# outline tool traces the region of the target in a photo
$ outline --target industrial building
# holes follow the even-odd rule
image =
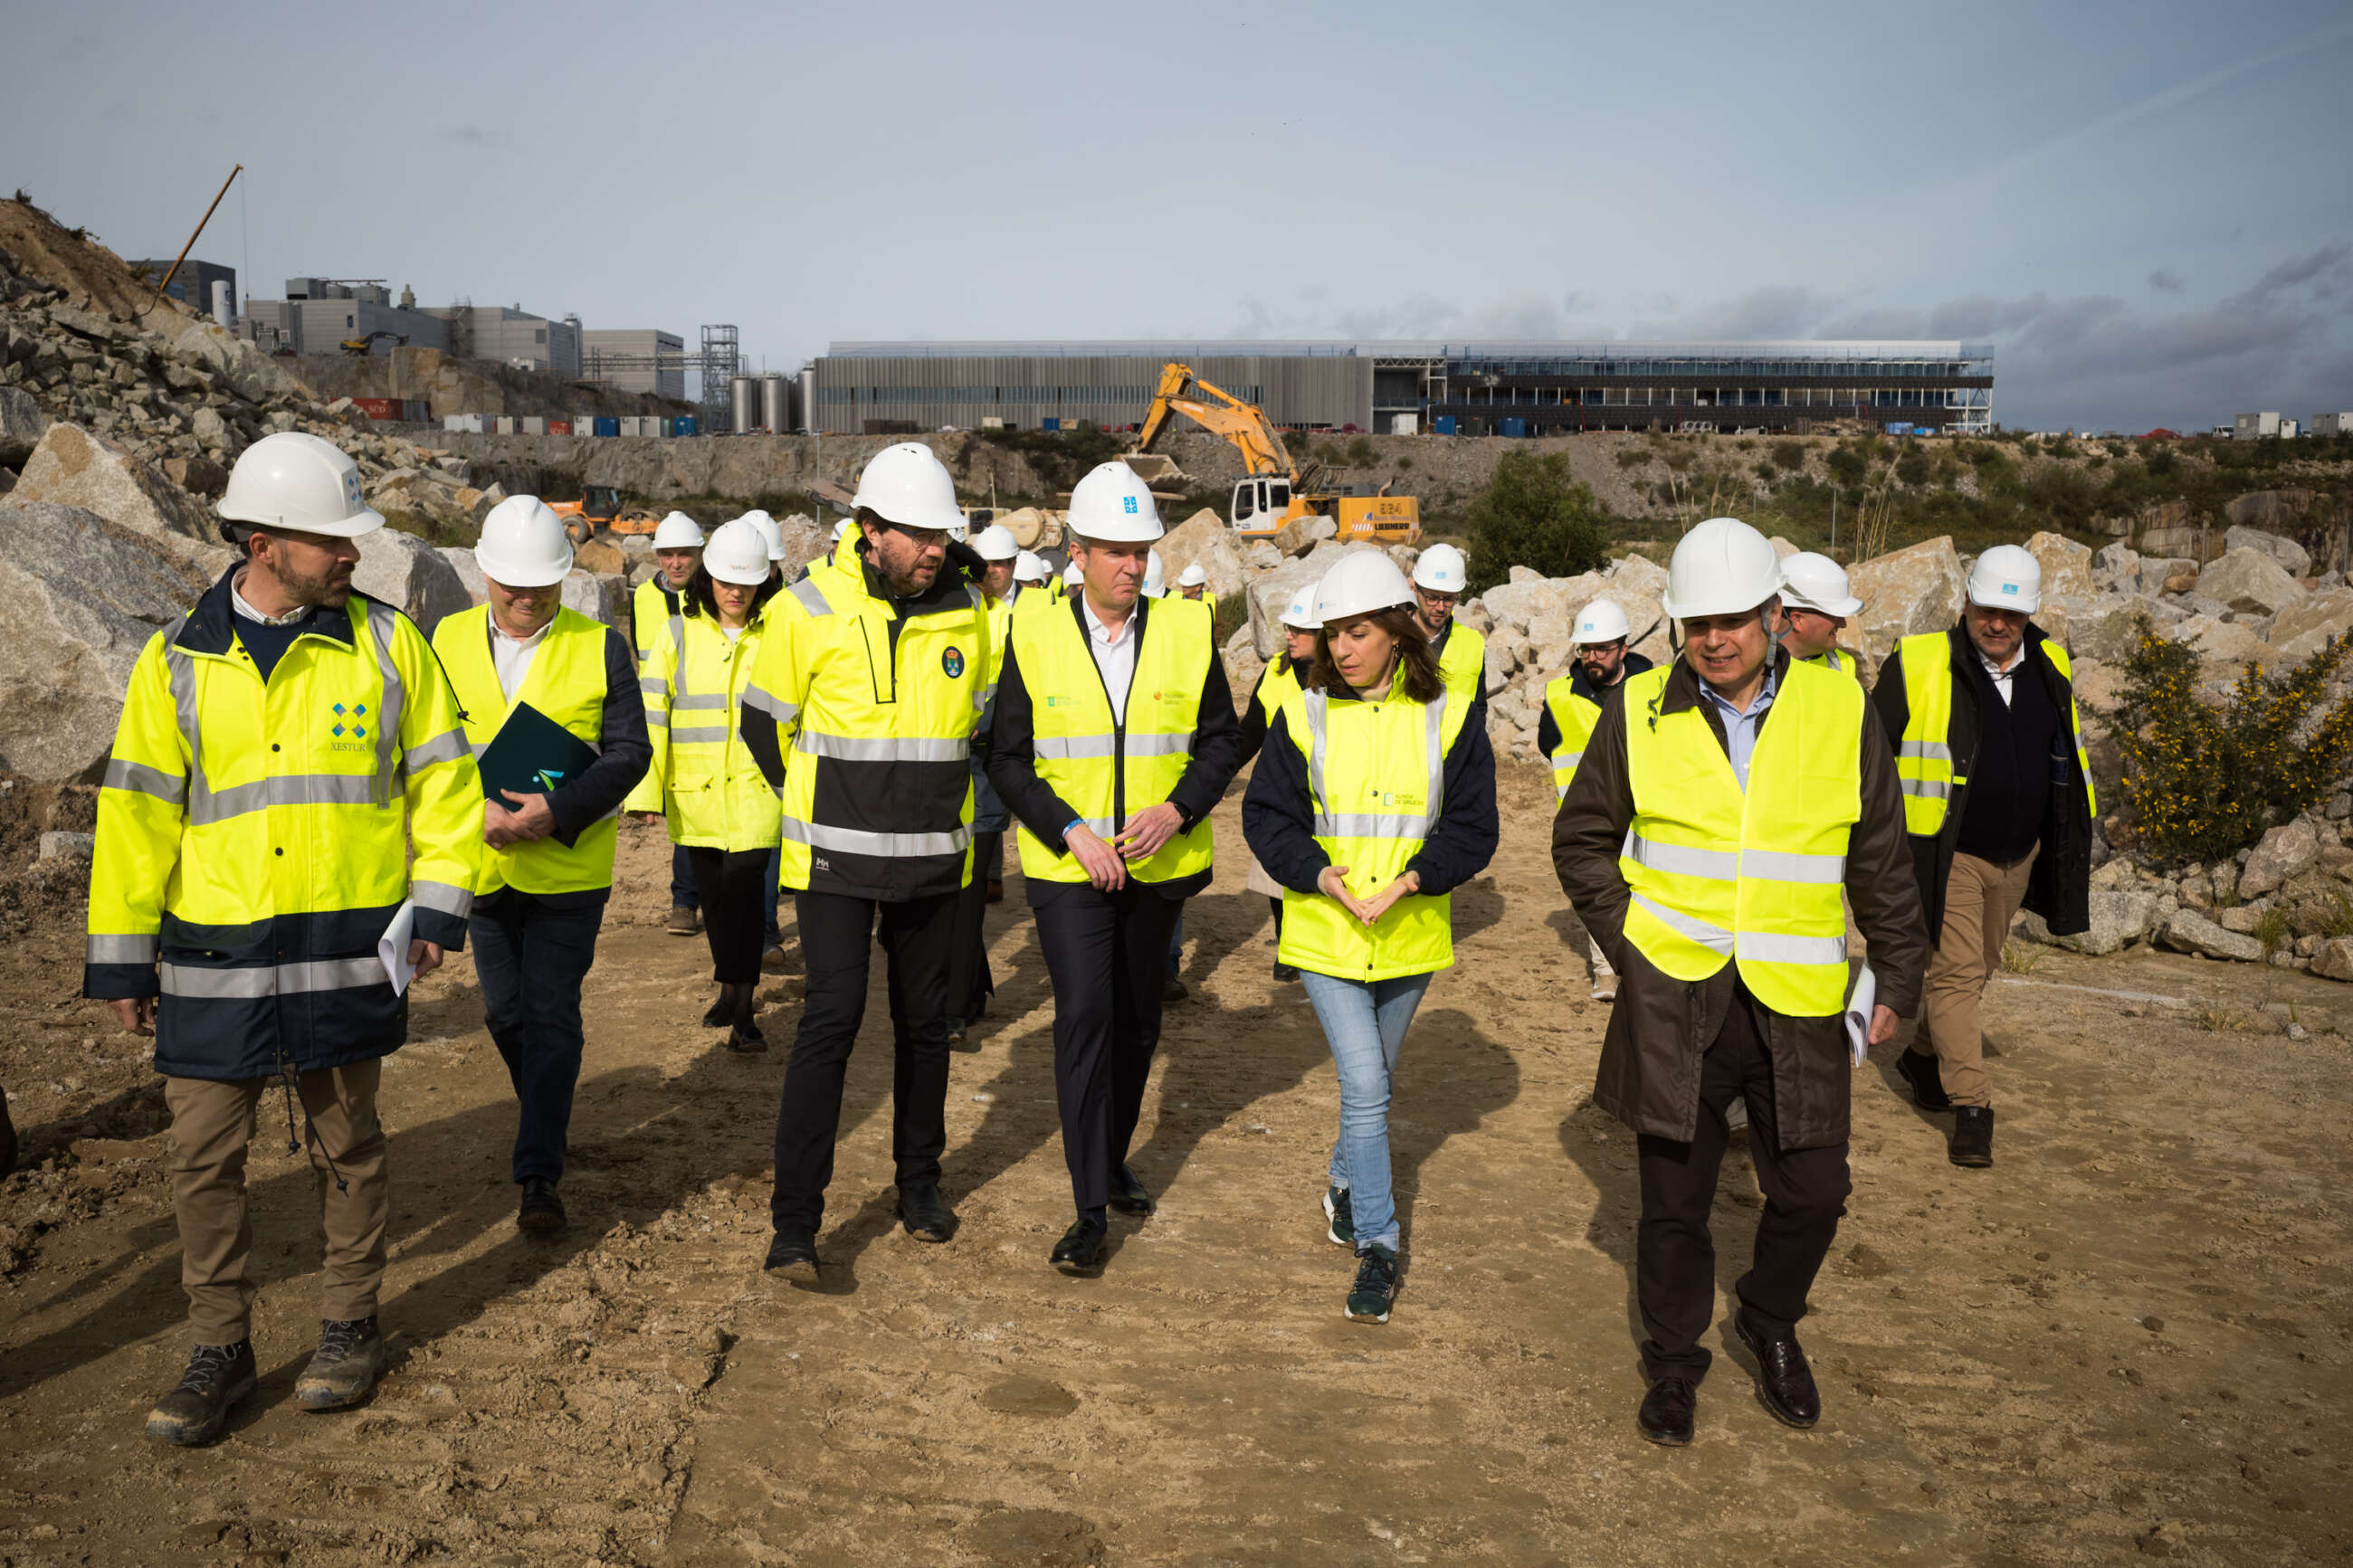
[[[1588,342],[1471,343],[1222,341],[1185,342],[836,342],[814,365],[816,425],[828,434],[889,434],[941,428],[1129,426],[1143,422],[1164,364],[1176,360],[1291,428],[1527,436],[1600,429],[1803,430],[1835,420],[1905,426],[1924,433],[1982,433],[1992,429],[1992,348],[1943,341],[1673,343]]]
[[[334,354],[346,341],[370,340],[372,352],[385,352],[400,345],[440,349],[448,347],[447,324],[432,314],[415,310],[413,295],[406,290],[396,305],[382,281],[296,278],[287,279],[285,300],[246,300],[238,331],[266,348],[284,347],[298,354]]]
[[[583,332],[581,378],[628,393],[648,394],[681,401],[685,398],[687,361],[682,336],[654,329],[597,329]]]
[[[201,315],[216,314],[216,285],[226,285],[228,319],[233,320],[238,311],[237,276],[234,268],[191,258],[180,262],[175,273],[172,258],[138,260],[128,263],[132,270],[159,282],[170,274],[172,281],[163,291]]]
[[[493,361],[551,373],[569,378],[578,378],[582,372],[583,329],[576,314],[556,321],[524,311],[519,303],[512,307],[462,305],[430,308],[424,313],[448,322],[448,342],[441,345],[460,357]]]

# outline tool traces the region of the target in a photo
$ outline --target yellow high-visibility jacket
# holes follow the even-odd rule
[[[659,573],[640,584],[632,595],[632,647],[641,668],[651,658],[670,619],[681,612],[678,592],[669,587],[666,577]]]
[[[1440,674],[1450,688],[1466,700],[1484,704],[1484,640],[1483,635],[1457,619],[1451,619],[1443,644],[1437,651]]]
[[[397,610],[353,592],[343,609],[317,609],[265,680],[237,635],[229,585],[241,566],[224,575],[185,618],[155,635],[135,663],[99,800],[84,994],[100,999],[159,995],[155,1067],[165,1075],[237,1080],[340,1066],[388,1054],[404,1041],[407,1010],[379,962],[376,946],[404,900],[415,902],[413,937],[461,948],[478,873],[481,822],[480,784],[454,694],[421,631]]]
[[[625,802],[624,810],[663,813],[674,844],[735,851],[774,847],[780,839],[776,797],[740,729],[744,702],[763,649],[776,633],[764,607],[733,640],[707,614],[673,616],[639,678],[652,755],[647,773]]]

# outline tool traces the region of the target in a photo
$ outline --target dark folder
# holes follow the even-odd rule
[[[512,791],[518,795],[548,794],[580,775],[598,756],[597,751],[528,703],[519,703],[478,760],[485,798],[511,807],[502,791]],[[573,847],[578,834],[554,836],[567,847]]]

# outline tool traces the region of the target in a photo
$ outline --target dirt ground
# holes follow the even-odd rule
[[[1266,904],[1243,890],[1236,796],[1220,814],[1218,885],[1188,914],[1190,1000],[1172,1008],[1134,1163],[1165,1198],[1148,1221],[1119,1219],[1103,1278],[1066,1280],[1043,1261],[1069,1215],[1050,1076],[1050,994],[1018,890],[990,915],[997,1004],[954,1068],[946,1184],[964,1226],[951,1246],[919,1245],[891,1223],[888,1026],[878,972],[822,1242],[830,1282],[811,1292],[762,1276],[770,1131],[801,979],[765,986],[766,1057],[733,1058],[695,1022],[709,997],[703,944],[663,933],[666,844],[633,827],[596,972],[561,1244],[526,1243],[512,1226],[510,1094],[464,961],[419,985],[409,1045],[386,1064],[395,1230],[383,1310],[394,1365],[365,1408],[309,1416],[289,1396],[316,1331],[314,1190],[269,1100],[252,1153],[261,1390],[213,1447],[184,1453],[148,1443],[140,1424],[185,1353],[157,1085],[141,1048],[76,996],[79,911],[55,913],[0,946],[0,1068],[31,1162],[0,1188],[0,1563],[2287,1563],[2351,1557],[2346,1105],[2353,992],[2295,974],[2153,954],[2094,961],[2052,953],[1992,990],[2000,1164],[1984,1173],[1947,1165],[1940,1129],[1894,1092],[1891,1047],[1857,1076],[1854,1200],[1803,1330],[1827,1407],[1816,1431],[1783,1430],[1756,1403],[1746,1352],[1725,1349],[1702,1390],[1698,1443],[1664,1452],[1634,1432],[1633,1140],[1588,1102],[1604,1010],[1587,1001],[1582,937],[1548,870],[1545,775],[1512,769],[1497,863],[1456,901],[1459,963],[1432,988],[1406,1050],[1392,1121],[1409,1274],[1389,1325],[1344,1321],[1349,1259],[1324,1239],[1316,1204],[1337,1108],[1332,1067],[1301,991],[1271,981]],[[1717,1208],[1721,1283],[1738,1275],[1759,1204],[1746,1158],[1735,1152]]]

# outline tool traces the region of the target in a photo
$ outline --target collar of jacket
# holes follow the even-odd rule
[[[1593,686],[1583,665],[1573,660],[1571,669],[1572,693],[1600,706],[1610,691],[1618,689],[1630,676],[1646,672],[1653,667],[1646,657],[1634,652],[1630,648],[1622,655],[1620,679],[1608,689]]]
[[[1700,680],[1690,663],[1677,655],[1664,687],[1660,711],[1662,715],[1705,705],[1701,703]],[[1778,648],[1772,665],[1777,689],[1785,682],[1790,658],[1786,648]]]
[[[866,551],[859,552],[860,574],[854,581],[866,597],[897,616],[908,617],[971,607],[964,570],[952,561],[944,561],[931,586],[914,598],[902,599],[892,596],[889,584]]]
[[[232,582],[244,563],[233,563],[189,612],[174,645],[191,653],[227,657],[235,640],[234,612],[231,603]],[[316,637],[342,644],[346,649],[354,647],[352,616],[339,610],[316,614],[301,628],[297,637]],[[352,598],[364,601],[365,596],[353,590]]]
[[[2030,619],[2021,638],[2021,662],[2038,669],[2055,701],[2063,701],[2068,694],[2068,681],[2044,650],[2048,634]],[[1963,620],[1949,631],[1948,668],[1972,669],[1978,679],[1970,685],[1983,684],[1990,690],[1991,679]]]

